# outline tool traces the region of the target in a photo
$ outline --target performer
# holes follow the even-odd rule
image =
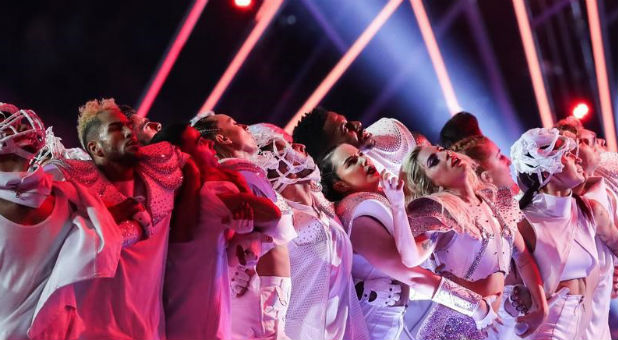
[[[233,294],[231,301],[232,325],[232,338],[285,339],[285,317],[288,306],[291,287],[290,274],[290,261],[286,244],[297,236],[292,223],[291,216],[284,214],[277,224],[257,224],[258,229],[264,234],[272,238],[272,242],[252,244],[258,247],[253,252],[244,250],[252,254],[257,263],[250,261],[246,264],[234,265],[230,266]],[[247,126],[239,123],[229,116],[210,112],[193,117],[191,123],[204,137],[213,141],[216,154],[223,168],[239,172],[245,179],[252,192],[257,196],[268,198],[285,211],[283,200],[278,198],[269,181],[264,170],[251,161],[258,151],[256,143]],[[243,250],[249,247],[243,244]]]
[[[572,339],[587,338],[586,331],[591,319],[593,294],[592,288],[587,285],[598,280],[599,262],[594,236],[598,237],[614,254],[618,253],[618,231],[614,226],[602,204],[594,200],[589,200],[573,193],[573,189],[582,184],[585,178],[580,159],[574,153],[577,146],[575,141],[570,138],[560,135],[558,129],[545,129],[539,128],[529,130],[518,139],[511,148],[511,157],[521,185],[526,188],[520,204],[528,222],[519,226],[528,246],[534,254],[542,275],[544,292],[549,300],[549,316],[532,338],[539,339]]]
[[[286,334],[292,339],[368,339],[367,331],[357,299],[351,275],[352,249],[349,241],[329,202],[324,199],[319,191],[320,173],[312,158],[306,152],[303,144],[289,144],[283,136],[268,126],[260,125],[250,127],[260,150],[254,159],[256,163],[267,170],[268,177],[273,186],[285,199],[293,215],[294,227],[299,235],[288,244],[291,270],[292,290],[286,321]]]
[[[212,141],[204,139],[197,130],[187,125],[173,124],[164,128],[153,137],[152,143],[166,141],[178,146],[194,160],[200,170],[200,210],[199,223],[194,230],[187,230],[170,241],[164,287],[167,339],[230,339],[231,318],[227,252],[228,241],[236,233],[246,234],[252,232],[254,223],[267,223],[281,218],[279,210],[268,198],[253,196],[241,175],[220,168],[216,159]]]
[[[437,302],[474,318],[479,329],[489,326],[495,319],[496,314],[490,311],[490,304],[479,295],[431,272],[417,266],[426,260],[431,253],[423,248],[424,241],[416,242],[412,236],[405,209],[403,182],[385,171],[380,175],[370,159],[353,146],[345,143],[338,146],[323,159],[321,166],[323,189],[331,200],[337,201],[337,211],[351,239],[354,250],[354,259],[352,272],[361,300],[361,305],[372,339],[398,339],[403,329],[403,315],[408,298],[429,300],[433,298]],[[474,300],[467,304],[470,308],[460,308],[452,303],[462,297],[458,293]]]
[[[347,143],[364,151],[367,156],[371,158],[379,171],[385,169],[394,174],[399,174],[402,158],[407,154],[418,144],[416,139],[427,141],[425,137],[419,134],[414,135],[401,122],[391,118],[382,118],[364,130],[360,121],[349,121],[341,114],[318,107],[305,115],[294,129],[293,136],[294,141],[305,144],[308,152],[315,160],[321,160],[328,151],[343,143]]]
[[[533,311],[517,319],[524,326],[523,337],[530,335],[543,322],[548,309],[537,267],[532,256],[527,250],[517,227],[521,214],[509,189],[497,190],[482,187],[473,167],[474,163],[467,157],[438,147],[428,146],[417,148],[405,158],[402,167],[408,200],[412,200],[407,208],[411,226],[415,237],[426,237],[433,252],[432,263],[435,272],[485,297],[497,296],[491,307],[498,311],[506,277],[510,270],[511,257],[514,260],[526,286],[530,289],[534,304]],[[418,331],[420,338],[435,338],[457,334],[472,339],[496,338],[498,334],[492,330],[487,333],[478,331],[472,319],[440,306],[435,306],[427,314]]]
[[[79,109],[78,134],[82,145],[93,161],[66,160],[65,177],[78,181],[94,194],[102,198],[109,210],[124,213],[122,220],[136,220],[144,234],[133,236],[140,241],[123,249],[118,267],[113,278],[96,280],[76,287],[78,297],[84,302],[77,309],[87,326],[81,338],[86,339],[112,338],[117,339],[159,339],[165,337],[162,289],[165,257],[176,192],[180,187],[184,177],[186,183],[192,183],[191,178],[200,178],[193,162],[185,162],[185,157],[167,142],[140,147],[131,130],[129,122],[112,99],[91,100]],[[176,205],[174,221],[175,225],[190,228],[197,220],[196,198],[180,194]]]
[[[75,296],[73,288],[76,283],[96,278],[113,276],[123,240],[114,221],[100,201],[72,183],[54,181],[39,165],[28,170],[29,163],[45,144],[45,129],[42,122],[32,110],[21,110],[10,104],[0,103],[0,256],[3,260],[0,272],[0,339],[76,339],[85,326],[75,308],[82,300]]]

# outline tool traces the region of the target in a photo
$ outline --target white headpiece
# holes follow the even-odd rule
[[[197,122],[201,120],[203,118],[213,116],[215,115],[214,111],[204,111],[206,112],[201,112],[195,115],[190,121],[190,126],[193,127],[197,124]]]
[[[0,154],[15,154],[26,159],[32,159],[35,155],[45,144],[45,129],[43,123],[33,110],[21,110],[13,105],[0,102],[0,111],[3,119],[0,123]],[[34,153],[24,149],[25,146],[33,146],[36,151]],[[25,130],[21,125],[25,122],[28,126]]]
[[[284,135],[274,129],[270,126],[265,124],[256,124],[248,127],[253,136],[260,151],[251,159],[254,163],[266,170],[272,170],[276,172],[278,176],[274,178],[269,179],[276,191],[281,192],[287,185],[296,183],[300,181],[312,181],[319,184],[321,176],[318,168],[311,156],[302,154],[293,149],[292,145],[286,140]],[[298,174],[309,169],[313,171],[309,174],[300,178],[289,178],[289,174]],[[280,170],[282,161],[285,165],[285,171]]]
[[[562,163],[562,155],[573,150],[577,147],[577,143],[572,139],[561,135],[557,129],[535,128],[527,131],[512,145],[510,154],[513,165],[517,173],[536,174],[538,178],[541,187],[548,183],[552,175],[561,172],[564,166]],[[542,177],[543,172],[550,174],[544,181]],[[557,140],[562,140],[563,144],[556,148]]]

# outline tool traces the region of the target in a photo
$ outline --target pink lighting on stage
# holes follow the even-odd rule
[[[235,7],[244,8],[242,9],[247,8],[252,5],[252,0],[234,0]]]
[[[368,26],[365,30],[357,39],[326,77],[315,90],[284,128],[286,132],[291,134],[295,126],[305,113],[308,112],[318,105],[323,98],[349,67],[352,63],[364,49],[378,31],[404,0],[390,0]]]
[[[256,24],[252,31],[244,42],[224,73],[204,103],[199,112],[204,112],[213,110],[215,106],[245,61],[247,57],[270,23],[283,3],[283,0],[265,0],[256,15]]]
[[[513,4],[526,57],[540,116],[543,127],[550,128],[553,126],[553,119],[543,77],[540,66],[535,44],[530,25],[527,10],[523,0],[513,0]]]
[[[607,143],[608,149],[613,152],[617,151],[616,133],[612,106],[610,89],[608,80],[603,39],[600,20],[598,10],[598,5],[596,0],[586,0],[586,2],[592,47],[595,63],[595,67],[601,110],[604,133]]]
[[[572,111],[572,115],[576,118],[581,120],[583,118],[588,114],[590,110],[589,106],[585,103],[579,103],[574,107]]]
[[[170,72],[186,42],[201,15],[204,8],[208,2],[208,0],[195,0],[191,9],[186,17],[173,42],[161,64],[138,108],[137,113],[140,117],[145,117],[148,113],[162,86]]]
[[[437,42],[426,12],[422,0],[410,0],[416,18],[424,41],[429,54],[441,88],[449,111],[452,116],[462,110],[459,105],[453,88]]]

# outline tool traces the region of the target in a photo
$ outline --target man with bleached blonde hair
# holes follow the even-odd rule
[[[110,279],[96,280],[78,287],[78,292],[85,302],[77,308],[86,328],[81,339],[165,339],[165,327],[162,298],[162,281],[169,234],[172,221],[178,226],[189,228],[196,222],[197,205],[196,196],[199,185],[199,173],[194,163],[169,143],[164,142],[141,147],[133,133],[130,122],[113,99],[90,100],[79,109],[78,133],[81,144],[91,157],[93,161],[66,160],[65,175],[74,179],[101,197],[110,211],[123,213],[115,214],[118,224],[133,224],[137,228],[124,230],[136,233],[137,242],[123,249],[115,276]]]

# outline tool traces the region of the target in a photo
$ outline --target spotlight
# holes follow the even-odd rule
[[[575,118],[580,119],[584,118],[589,112],[590,111],[589,106],[585,103],[579,103],[573,108],[572,113],[572,114]]]
[[[242,9],[247,8],[252,5],[252,0],[234,0],[235,7],[244,8]]]

